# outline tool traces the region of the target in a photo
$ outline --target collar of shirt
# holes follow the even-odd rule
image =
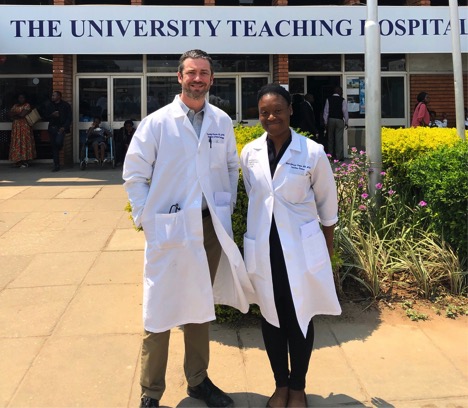
[[[288,139],[284,142],[278,154],[276,154],[275,147],[273,142],[268,136],[266,140],[267,144],[268,154],[271,175],[272,179],[276,170],[276,168],[283,155],[290,144],[292,140],[292,135],[290,135]]]

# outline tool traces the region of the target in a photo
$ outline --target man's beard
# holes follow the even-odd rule
[[[207,94],[209,89],[206,85],[204,89],[201,89],[193,90],[189,87],[185,87],[183,88],[184,94],[188,96],[190,98],[196,100],[204,99],[206,94]]]

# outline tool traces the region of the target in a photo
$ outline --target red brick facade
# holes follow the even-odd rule
[[[409,110],[411,117],[417,100],[417,95],[423,91],[428,93],[430,97],[430,102],[428,106],[429,110],[434,110],[437,114],[437,119],[440,119],[443,112],[447,114],[449,127],[456,127],[455,101],[454,78],[452,74],[426,74],[422,75],[414,74],[410,76],[409,86],[410,92],[409,99],[410,103]],[[466,75],[464,77],[464,95],[468,95],[468,85]]]

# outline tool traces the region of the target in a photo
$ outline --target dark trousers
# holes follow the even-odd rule
[[[53,160],[54,164],[54,167],[59,167],[60,163],[59,162],[59,151],[62,149],[63,145],[64,138],[64,134],[59,132],[59,128],[57,127],[49,127],[48,130],[52,151]]]
[[[280,327],[275,327],[262,318],[262,332],[266,350],[270,361],[277,387],[289,386],[293,390],[305,390],[305,380],[313,347],[314,337],[314,328],[312,319],[309,324],[306,338],[303,334],[299,326],[292,297],[283,253],[275,221],[273,218],[270,236],[270,255],[275,303],[279,319]],[[288,364],[288,356],[290,364]]]

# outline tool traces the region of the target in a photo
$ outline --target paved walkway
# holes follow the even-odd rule
[[[141,334],[141,319],[143,234],[135,232],[124,209],[126,201],[119,170],[90,168],[85,171],[76,169],[50,173],[49,166],[39,165],[26,169],[15,169],[0,164],[0,407],[138,407],[139,394],[139,361]],[[468,407],[468,317],[453,321],[442,317],[432,321],[415,323],[408,320],[393,320],[374,311],[357,314],[345,313],[344,318],[316,318],[316,341],[306,389],[311,407]],[[258,326],[234,328],[213,324],[212,333],[210,375],[214,382],[232,395],[237,407],[264,407],[274,385]],[[173,329],[166,392],[161,403],[170,407],[204,407],[202,403],[187,397],[182,369],[183,343],[180,330]]]

